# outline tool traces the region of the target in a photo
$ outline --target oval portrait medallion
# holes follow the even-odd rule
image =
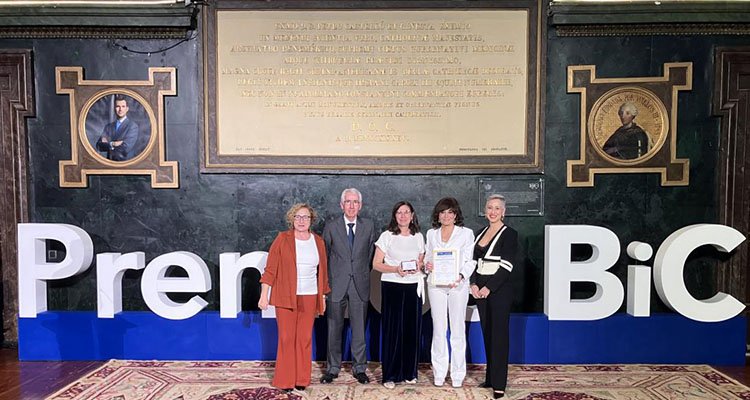
[[[595,150],[603,157],[618,165],[632,165],[646,161],[656,154],[666,140],[669,124],[666,108],[661,100],[652,92],[643,88],[632,86],[623,86],[608,91],[597,100],[592,109],[588,122],[588,131]]]
[[[106,165],[117,166],[130,165],[142,159],[151,151],[156,141],[156,136],[155,132],[156,122],[155,116],[146,99],[134,91],[123,88],[115,88],[105,90],[92,96],[82,109],[79,124],[79,135],[87,152]]]

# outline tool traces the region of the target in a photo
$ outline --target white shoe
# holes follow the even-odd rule
[[[405,383],[410,384],[415,384],[417,383],[417,379],[415,378],[416,379],[406,380],[405,379]]]
[[[383,383],[383,386],[388,389],[394,389],[396,385],[394,382],[390,381]]]
[[[452,381],[451,383],[452,387],[457,388],[463,387],[462,386],[463,381]]]
[[[440,380],[436,379],[434,381],[434,385],[440,387],[444,385],[444,380]]]

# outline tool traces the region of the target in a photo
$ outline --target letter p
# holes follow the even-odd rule
[[[78,274],[86,270],[90,267],[93,257],[93,244],[89,235],[82,229],[73,225],[40,223],[24,223],[18,225],[18,273],[19,295],[19,317],[24,318],[35,318],[38,312],[43,312],[47,310],[47,280],[56,280],[70,277]],[[66,252],[65,257],[61,262],[51,263],[46,262],[46,245],[45,240],[55,240],[60,242],[64,245]]]

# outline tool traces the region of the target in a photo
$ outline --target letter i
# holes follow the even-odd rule
[[[650,317],[651,267],[642,265],[628,265],[627,302],[627,313],[635,317]],[[650,259],[653,254],[653,249],[649,244],[641,242],[635,241],[629,244],[626,251],[629,256],[637,261],[645,262]]]

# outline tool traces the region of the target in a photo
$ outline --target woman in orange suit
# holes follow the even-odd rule
[[[330,291],[328,283],[326,251],[323,239],[318,235],[311,232],[310,228],[316,217],[314,210],[308,204],[296,204],[291,207],[286,216],[290,229],[279,233],[270,248],[264,273],[261,278],[261,293],[258,305],[263,311],[270,305],[276,306],[276,316],[278,332],[277,358],[272,386],[289,391],[293,389],[303,390],[311,383],[312,339],[312,330],[315,317],[325,312],[325,297]]]

